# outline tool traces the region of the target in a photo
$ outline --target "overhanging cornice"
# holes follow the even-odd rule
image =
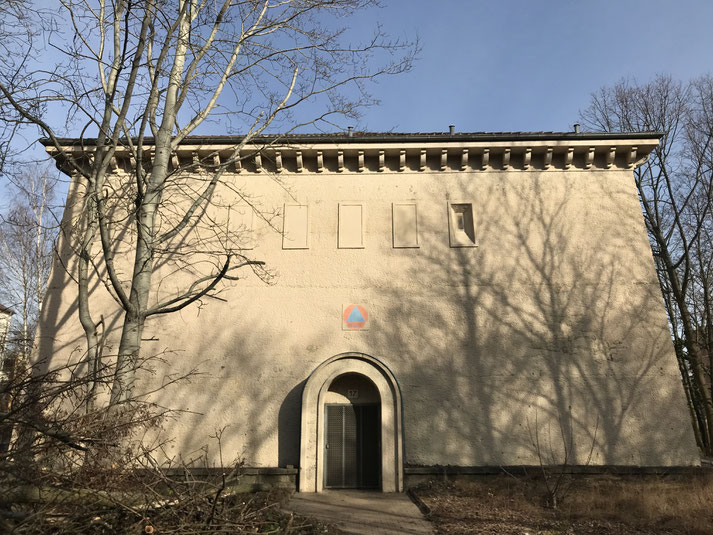
[[[172,158],[173,169],[226,166],[233,172],[348,172],[463,171],[553,169],[576,170],[623,168],[631,169],[643,160],[658,145],[661,134],[656,132],[630,133],[595,133],[515,132],[511,133],[449,133],[414,134],[375,133],[256,136],[239,151],[239,159],[231,158],[235,148],[246,140],[241,136],[195,136],[187,138],[179,145]],[[60,138],[61,152],[48,140],[42,140],[49,154],[58,159],[69,157],[89,161],[93,156],[97,140],[89,139]],[[113,167],[130,172],[135,163],[127,144],[120,144],[116,149]],[[149,165],[153,138],[145,138],[144,147],[148,159],[143,165]]]

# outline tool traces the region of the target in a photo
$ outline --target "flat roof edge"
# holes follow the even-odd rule
[[[254,136],[250,142],[254,144],[273,144],[280,143],[303,144],[328,143],[350,144],[355,143],[365,144],[411,142],[475,142],[540,141],[583,141],[630,140],[634,139],[657,140],[663,136],[663,132],[584,132],[580,133],[568,132],[495,132],[493,133],[440,133],[424,134],[420,133],[378,134],[380,133],[368,134],[354,133],[351,137],[346,133],[324,134],[295,134]],[[210,136],[189,136],[182,141],[180,145],[234,145],[243,141],[246,136],[212,135]],[[96,138],[57,138],[57,142],[63,146],[96,146]],[[54,145],[50,139],[44,138],[39,142],[46,147]],[[143,145],[153,145],[153,137],[145,137]]]

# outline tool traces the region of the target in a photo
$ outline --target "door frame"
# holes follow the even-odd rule
[[[323,475],[324,435],[322,431],[324,416],[324,404],[325,396],[331,384],[338,376],[348,373],[360,374],[371,380],[377,388],[381,403],[381,476],[383,492],[403,492],[403,443],[402,420],[402,398],[398,384],[393,374],[384,364],[375,358],[362,353],[344,353],[332,357],[317,367],[308,378],[302,394],[299,492],[319,492],[323,490]]]

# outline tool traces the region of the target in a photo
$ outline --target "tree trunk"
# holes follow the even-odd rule
[[[133,390],[137,365],[140,354],[141,340],[151,288],[154,265],[155,223],[156,213],[161,200],[170,157],[170,133],[171,126],[160,131],[156,141],[156,153],[147,189],[140,203],[136,220],[137,232],[134,263],[128,309],[126,310],[112,388],[110,405],[114,405],[131,397]]]
[[[705,430],[706,454],[713,455],[713,402],[710,391],[706,388],[707,380],[706,373],[703,367],[699,349],[695,341],[695,330],[679,278],[678,272],[674,267],[667,248],[661,247],[661,253],[668,276],[673,296],[680,313],[681,326],[683,330],[683,337],[697,390],[701,397],[707,425]],[[658,235],[656,235],[657,241],[662,242]]]
[[[136,370],[138,365],[138,359],[140,354],[141,338],[143,329],[144,319],[134,312],[130,311],[125,314],[119,348],[112,386],[110,401],[110,406],[115,406],[119,403],[131,398],[135,381]]]
[[[92,374],[89,393],[86,400],[85,409],[88,413],[93,409],[97,386],[97,373],[101,360],[100,348],[97,333],[97,325],[92,318],[89,304],[90,282],[89,268],[92,251],[92,247],[96,232],[96,218],[93,214],[94,210],[94,204],[90,195],[87,200],[87,204],[84,208],[83,215],[83,223],[84,229],[78,257],[78,316],[84,332],[87,345],[87,352],[86,361],[88,374]]]

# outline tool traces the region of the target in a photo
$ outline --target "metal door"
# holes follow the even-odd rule
[[[325,407],[326,424],[325,429],[325,488],[380,488],[381,460],[380,435],[380,406],[376,404],[355,405],[351,404],[330,404]]]

